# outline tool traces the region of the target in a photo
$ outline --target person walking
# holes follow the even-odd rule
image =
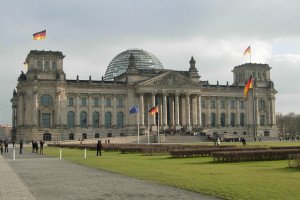
[[[7,153],[8,153],[8,141],[4,141],[4,152]]]
[[[42,140],[40,140],[40,154],[43,155],[43,149],[44,141]]]
[[[3,153],[3,144],[1,139],[0,141],[0,148],[1,156]]]
[[[33,140],[32,141],[32,153],[34,153],[35,148],[35,144]]]
[[[20,144],[20,154],[22,154],[23,145],[23,141],[21,139]]]
[[[12,141],[13,147],[15,147],[15,141],[14,140]]]
[[[35,151],[35,153],[38,153],[39,146],[37,141],[34,141]]]
[[[98,140],[97,147],[97,157],[98,155],[101,156],[102,145],[101,140]]]

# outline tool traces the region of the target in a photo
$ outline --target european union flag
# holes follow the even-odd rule
[[[133,106],[130,110],[130,114],[137,113],[138,113],[138,107],[137,106]]]

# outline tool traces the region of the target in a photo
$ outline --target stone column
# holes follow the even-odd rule
[[[190,122],[190,94],[186,94],[186,124],[188,129],[188,125],[189,127],[191,123]]]
[[[163,127],[164,129],[168,128],[167,125],[167,94],[165,93],[163,93],[163,114],[162,112],[163,116]]]
[[[198,116],[197,114],[198,120],[198,126],[200,127],[204,126],[202,124],[202,115],[201,100],[201,94],[197,96],[197,112]]]
[[[170,117],[169,126],[174,127],[175,123],[175,104],[174,100],[175,101],[174,97],[170,96],[169,97],[168,99],[169,103],[169,113]]]
[[[117,101],[117,97],[115,94],[113,97],[113,122],[112,127],[117,127],[117,113],[116,109]]]
[[[139,115],[140,121],[141,122],[139,122],[141,126],[142,126],[146,125],[144,123],[145,119],[144,121],[144,93],[139,93],[139,104],[140,104],[139,108],[139,112],[137,114]]]
[[[100,127],[104,127],[105,123],[105,114],[104,109],[105,99],[104,95],[101,95],[100,106],[101,104],[101,118],[100,116],[101,120],[100,119],[101,122]]]
[[[198,121],[197,114],[197,99],[195,95],[193,95],[192,98],[192,125],[193,127],[197,127],[198,124],[197,119]]]
[[[76,100],[75,113],[75,127],[78,126],[80,126],[80,112],[79,108],[80,104],[80,100],[79,98],[80,94],[78,93],[76,93],[76,98],[75,96]]]
[[[61,124],[60,118],[61,114],[60,112],[61,106],[60,100],[61,102],[61,96],[60,98],[61,91],[57,91],[56,94],[56,101],[55,110],[56,118],[55,116],[56,121],[55,119],[55,124],[53,124],[53,126],[57,126]]]
[[[34,114],[33,119],[33,124],[34,126],[38,126],[39,122],[38,124],[38,91],[34,91],[34,95],[33,99],[34,99],[33,105],[34,103],[33,108],[33,116]]]
[[[256,125],[259,125],[260,123],[260,121],[259,116],[260,118],[259,113],[259,109],[258,105],[259,107],[258,102],[258,98],[255,99],[255,105],[256,103],[255,107],[256,121]]]
[[[17,116],[18,125],[23,125],[23,95],[21,92],[19,95],[18,110],[18,118]]]
[[[175,123],[176,129],[180,127],[179,120],[179,95],[180,95],[179,93],[175,93]]]
[[[93,95],[91,92],[88,97],[88,117],[87,115],[88,124],[87,122],[88,127],[93,127],[93,114],[92,110],[93,100]]]
[[[237,119],[236,122],[236,126],[240,126],[240,101],[238,98],[237,100],[236,103],[237,101],[236,116],[237,114],[236,119]]]
[[[221,126],[221,122],[220,118],[221,118],[220,108],[221,100],[219,96],[217,99],[217,106],[216,119],[216,123],[217,127],[220,127]]]
[[[227,114],[225,122],[226,122],[226,126],[230,126],[230,100],[228,97],[227,102],[227,113],[225,114]]]
[[[211,127],[211,102],[210,101],[211,99],[207,97],[206,100],[207,98],[207,107],[206,118],[207,120],[206,119],[207,123],[207,126]]]

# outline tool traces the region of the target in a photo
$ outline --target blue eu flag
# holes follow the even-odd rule
[[[137,106],[133,106],[130,110],[130,114],[137,113],[138,113],[138,107]]]

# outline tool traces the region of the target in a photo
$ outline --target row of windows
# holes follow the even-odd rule
[[[217,106],[217,100],[215,99],[210,99],[210,107],[211,109],[215,109]],[[226,100],[222,99],[220,101],[220,109],[223,109],[227,108]],[[230,108],[233,109],[237,107],[237,102],[233,100],[231,100],[230,103]],[[244,109],[245,107],[245,103],[244,101],[240,101],[239,103],[239,107],[240,109]],[[201,106],[202,108],[206,108],[207,107],[205,99],[202,99],[201,102]]]
[[[44,70],[50,70],[48,69],[55,70],[57,67],[57,63],[55,61],[51,62],[46,60],[47,61],[37,61],[37,68],[42,70],[46,69]]]
[[[112,98],[106,97],[104,101],[104,105],[107,107],[112,107]],[[100,105],[101,100],[98,98],[93,98],[93,106],[95,107],[99,107]],[[124,99],[122,98],[118,98],[117,101],[117,107],[124,107]],[[68,100],[68,106],[73,106],[75,105],[74,100],[74,98],[73,97],[69,97]],[[88,106],[88,102],[87,98],[81,98],[81,104],[79,105],[84,106]]]
[[[67,115],[67,127],[70,128],[74,128],[75,124],[75,116],[74,112],[70,111],[69,111]],[[92,122],[93,128],[99,128],[100,116],[98,112],[94,112],[92,116]],[[104,123],[105,128],[112,128],[112,116],[111,112],[106,112],[105,115],[105,125]],[[80,127],[85,128],[87,128],[87,113],[83,111],[83,112],[80,113]],[[124,116],[123,112],[118,112],[117,115],[117,127],[120,128],[124,127]]]
[[[210,118],[210,122],[211,122],[210,126],[215,127],[216,127],[216,115],[215,113],[211,113]],[[236,118],[235,113],[231,113],[230,116],[230,126],[235,126],[236,122]],[[226,117],[225,113],[221,113],[220,116],[220,123],[222,127],[225,127]],[[240,113],[240,126],[245,126],[245,117],[244,113]],[[202,113],[201,116],[202,121],[202,125],[205,126],[206,124],[206,117],[204,113]]]

